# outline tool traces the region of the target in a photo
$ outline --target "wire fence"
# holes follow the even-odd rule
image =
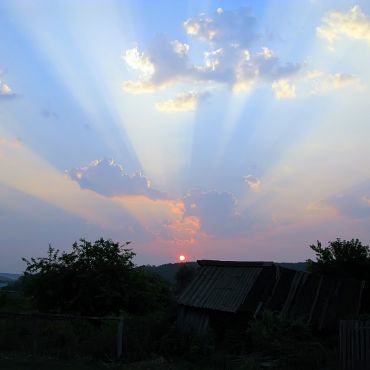
[[[166,312],[156,312],[142,316],[138,316],[124,314],[118,317],[99,317],[34,313],[0,312],[0,353],[18,353],[38,357],[45,356],[60,359],[86,358],[99,359],[106,361],[123,361],[127,362],[138,361],[150,358],[163,349],[163,337],[170,329],[171,323]]]

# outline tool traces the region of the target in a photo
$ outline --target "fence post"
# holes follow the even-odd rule
[[[32,356],[35,357],[36,357],[37,353],[38,332],[39,332],[39,321],[36,317],[33,321],[32,326]]]
[[[116,351],[116,360],[118,361],[121,359],[123,350],[123,317],[121,317],[118,322],[117,331]]]

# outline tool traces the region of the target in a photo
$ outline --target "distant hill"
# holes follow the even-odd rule
[[[282,267],[283,267],[299,271],[307,271],[307,263],[305,262],[303,262],[289,263],[281,262],[276,263],[276,264]]]
[[[147,269],[147,270],[160,276],[165,280],[173,284],[176,282],[176,274],[180,267],[183,263],[167,263],[169,264],[165,264],[157,266],[148,265],[144,267]],[[196,268],[199,266],[196,262],[186,262],[187,265]]]
[[[148,265],[144,267],[149,271],[159,275],[165,280],[172,284],[174,284],[176,280],[176,274],[180,267],[184,263],[170,263],[157,266]],[[280,262],[282,263],[275,263],[278,265],[286,268],[293,269],[299,271],[306,271],[307,267],[305,262],[290,263]],[[197,268],[198,266],[197,262],[186,262],[187,265],[191,267]]]
[[[11,282],[15,280],[13,280],[5,276],[1,276],[0,274],[0,288],[2,288],[6,286]]]
[[[3,276],[0,276],[0,283],[8,283],[13,281],[13,280]]]
[[[21,276],[20,274],[6,273],[1,273],[0,271],[0,282],[11,282],[16,280]]]

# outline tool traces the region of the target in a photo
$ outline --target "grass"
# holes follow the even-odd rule
[[[7,357],[3,355],[0,359],[0,369],[5,370],[222,370],[257,370],[266,369],[266,367],[260,367],[259,362],[249,358],[242,359],[238,362],[231,361],[227,363],[216,365],[211,361],[210,363],[203,362],[197,363],[181,360],[171,362],[160,358],[128,364],[111,363],[107,363],[96,361],[94,362],[86,360],[82,360],[64,361],[47,358],[39,358],[35,359],[24,357]],[[301,364],[296,364],[296,367],[267,367],[272,370],[280,370],[301,369]],[[319,370],[336,370],[337,368],[334,363],[332,366],[322,367]],[[318,369],[315,367],[310,367],[310,369]]]
[[[151,313],[141,317],[128,316],[124,318],[124,349],[126,364],[119,364],[111,362],[115,358],[117,323],[112,321],[97,323],[82,319],[70,321],[27,320],[11,318],[0,318],[0,370],[101,370],[105,369],[128,370],[260,370],[262,363],[268,364],[270,370],[335,370],[336,350],[336,342],[328,341],[316,336],[301,321],[284,319],[267,312],[258,320],[241,324],[239,329],[227,324],[222,335],[217,336],[218,330],[213,330],[205,339],[178,333],[173,324],[176,316],[174,311]],[[31,302],[18,294],[10,294],[0,291],[0,311],[32,311]]]
[[[107,366],[101,363],[96,363],[84,361],[63,361],[52,359],[44,358],[40,358],[34,359],[30,357],[17,355],[16,357],[3,355],[0,358],[0,368],[3,370],[67,370],[100,370],[107,369]]]
[[[214,364],[207,364],[204,362],[196,364],[183,360],[181,360],[174,362],[167,361],[161,357],[156,359],[127,364],[96,362],[80,360],[68,361],[57,360],[49,358],[38,358],[34,359],[30,357],[10,356],[1,355],[0,358],[0,369],[5,370],[88,370],[171,370],[215,370],[216,368]],[[225,370],[233,369],[238,370],[254,370],[259,368],[251,367],[221,367]]]

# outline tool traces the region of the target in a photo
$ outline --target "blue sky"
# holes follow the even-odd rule
[[[282,6],[282,1],[11,1],[3,0],[0,8],[0,271],[22,271],[21,257],[43,256],[49,242],[59,249],[67,249],[79,238],[95,239],[101,236],[119,241],[132,240],[138,263],[156,264],[176,261],[180,253],[190,259],[205,258],[251,260],[301,261],[311,256],[309,246],[318,239],[325,243],[336,238],[359,238],[366,243],[370,243],[370,130],[369,117],[370,3],[366,1],[291,1]]]

